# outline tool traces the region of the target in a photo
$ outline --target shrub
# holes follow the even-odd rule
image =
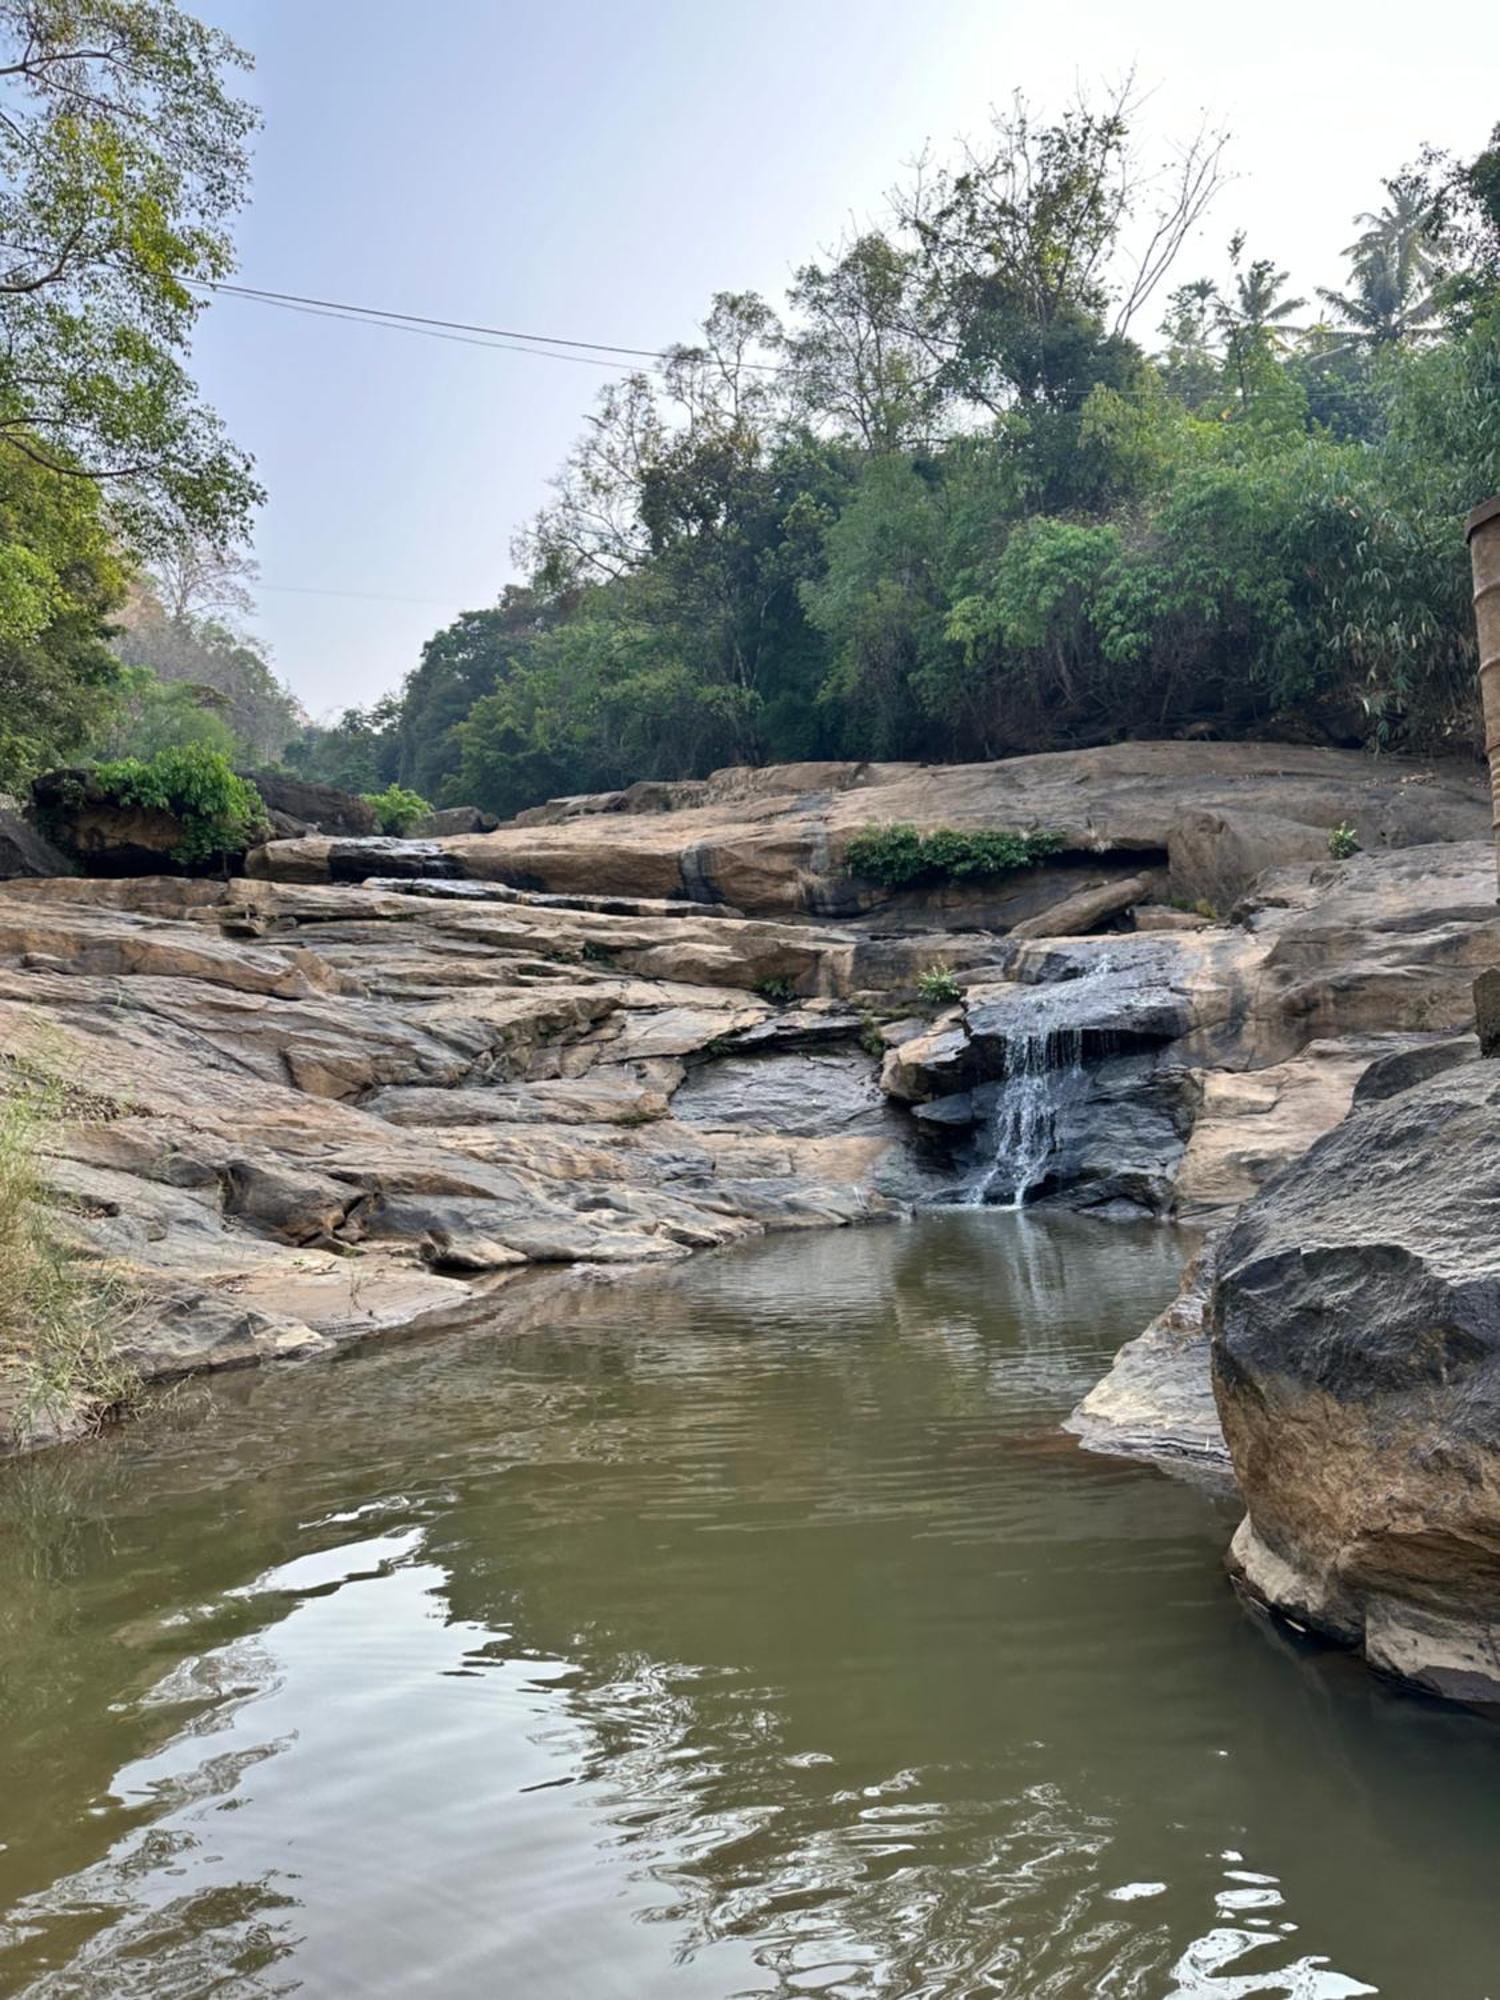
[[[917,989],[921,999],[931,1004],[950,1004],[962,999],[963,989],[957,976],[951,968],[935,963],[925,968],[918,976]]]
[[[776,1005],[790,1004],[796,997],[796,989],[792,980],[784,976],[763,978],[756,984],[755,991],[763,998]]]
[[[392,782],[382,791],[361,794],[362,799],[375,813],[379,831],[387,836],[404,837],[417,822],[432,811],[430,803],[415,792]]]
[[[996,876],[1032,865],[1062,848],[1062,835],[1051,831],[974,830],[938,829],[925,835],[909,824],[869,825],[858,830],[849,841],[844,855],[850,871],[893,889],[948,880],[964,880]]]
[[[1360,845],[1354,827],[1346,822],[1341,822],[1329,830],[1328,845],[1330,856],[1337,861],[1347,860],[1360,851]]]
[[[123,1317],[121,1287],[102,1267],[90,1264],[58,1241],[57,1216],[49,1205],[38,1161],[40,1137],[61,1119],[89,1112],[49,1065],[8,1054],[0,1059],[0,1371],[19,1375],[18,1429],[22,1435],[84,1415],[94,1425],[129,1405],[139,1387],[134,1373],[119,1357],[115,1336]]]
[[[180,822],[183,837],[171,851],[174,859],[185,864],[240,853],[266,837],[270,831],[263,800],[252,784],[236,775],[224,754],[199,743],[164,749],[148,760],[128,758],[98,764],[91,773],[95,785],[105,797],[123,805],[136,805],[168,813]]]

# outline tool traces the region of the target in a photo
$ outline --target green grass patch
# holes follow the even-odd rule
[[[8,1053],[0,1059],[0,1376],[17,1433],[23,1438],[83,1419],[93,1428],[128,1406],[139,1391],[138,1379],[119,1354],[118,1331],[129,1310],[123,1286],[105,1267],[79,1253],[65,1241],[63,1207],[48,1190],[39,1162],[44,1135],[83,1109],[50,1062]]]
[[[853,835],[846,846],[845,858],[849,871],[892,889],[1000,876],[1033,865],[1060,851],[1064,837],[1055,831],[975,830],[939,829],[924,834],[910,824],[864,826]]]

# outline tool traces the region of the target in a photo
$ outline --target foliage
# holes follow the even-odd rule
[[[382,791],[362,794],[363,801],[374,810],[379,831],[384,834],[403,838],[418,821],[426,816],[432,809],[428,801],[415,792],[392,783]]]
[[[1330,856],[1337,861],[1347,860],[1360,851],[1360,845],[1354,826],[1342,821],[1329,830],[1328,845]]]
[[[181,698],[176,712],[186,721],[191,707],[221,715],[233,754],[249,763],[276,763],[302,726],[301,712],[287,689],[278,680],[260,644],[228,620],[247,609],[250,601],[240,580],[249,565],[203,544],[201,538],[179,536],[163,558],[133,587],[121,617],[114,649],[128,667],[148,669],[157,682],[195,691]],[[206,733],[191,726],[181,740],[209,740]]]
[[[200,743],[160,750],[148,760],[126,758],[96,765],[90,776],[103,795],[122,805],[134,805],[169,813],[181,823],[182,838],[172,851],[173,858],[185,864],[240,853],[268,835],[269,828],[262,799],[252,784],[236,775],[225,755]]]
[[[227,443],[215,417],[198,401],[182,362],[204,297],[194,288],[226,276],[233,266],[227,224],[243,198],[254,115],[225,82],[247,59],[226,35],[188,16],[171,0],[0,0],[0,439],[9,455],[110,486],[114,523],[138,546],[154,545],[177,522],[187,521],[222,541],[238,533],[259,494],[243,456]]]
[[[796,988],[792,979],[785,976],[771,976],[757,982],[755,988],[758,995],[775,1005],[789,1005],[796,997]]]
[[[435,635],[400,695],[306,733],[287,755],[306,774],[362,792],[393,783],[507,816],[542,799],[755,762],[830,759],[962,760],[1187,733],[1474,754],[1479,750],[1463,514],[1500,484],[1500,141],[1467,163],[1433,152],[1390,178],[1351,232],[1343,281],[1295,297],[1281,260],[1234,237],[1220,277],[1178,271],[1178,255],[1218,185],[1219,139],[1199,133],[1163,175],[1143,170],[1130,87],[1045,120],[1019,99],[953,162],[926,161],[885,218],[795,273],[784,314],[753,293],[713,299],[697,340],[605,390],[547,505],[515,546],[528,582]],[[1148,306],[1164,316],[1153,352],[1143,335]]]
[[[197,743],[234,761],[243,759],[243,748],[227,717],[227,700],[211,687],[185,682],[161,681],[148,666],[123,667],[117,684],[118,704],[107,725],[92,740],[90,752],[103,760],[130,758],[148,761],[162,751]]]
[[[125,575],[96,487],[49,471],[22,456],[0,450],[0,790],[22,790],[37,773],[79,752],[111,711],[119,682],[119,668],[105,641],[106,621],[124,594]]]
[[[927,883],[993,877],[1033,865],[1060,850],[1062,836],[1046,830],[1023,832],[988,829],[965,830],[939,829],[925,835],[913,826],[901,823],[861,827],[846,843],[845,858],[849,871],[894,889]]]
[[[125,1304],[120,1285],[105,1270],[82,1259],[68,1243],[40,1164],[46,1136],[61,1119],[89,1114],[89,1101],[62,1081],[57,1062],[11,1049],[0,1056],[0,1369],[19,1373],[19,1429],[23,1435],[83,1416],[95,1424],[128,1405],[138,1388],[134,1373],[119,1354],[118,1340]]]
[[[917,978],[917,991],[923,1001],[932,1005],[949,1005],[962,1000],[964,988],[951,967],[935,963],[923,969]]]

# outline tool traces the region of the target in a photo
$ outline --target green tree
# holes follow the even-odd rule
[[[68,476],[108,484],[113,522],[136,546],[157,546],[173,523],[184,521],[222,541],[239,533],[258,494],[249,466],[196,395],[183,361],[205,284],[225,276],[233,264],[227,224],[243,197],[254,114],[225,84],[248,61],[228,37],[185,14],[170,0],[0,0],[0,438],[8,452]]]

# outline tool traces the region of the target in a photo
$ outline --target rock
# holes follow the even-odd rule
[[[1338,1127],[1249,1204],[1225,1238],[1211,1311],[1217,1401],[1248,1516],[1234,1547],[1237,1571],[1247,1592],[1298,1621],[1363,1650],[1373,1663],[1442,1695],[1500,1700],[1500,1175],[1500,1067],[1473,1061],[1368,1106]]]
[[[333,839],[322,835],[270,842],[249,852],[244,866],[248,878],[293,883],[345,882],[358,883],[374,877],[390,879],[411,877],[440,878],[462,874],[460,862],[437,841],[406,840],[382,835],[358,839]]]
[[[1172,829],[1191,811],[1208,812],[1272,845],[1257,851],[1258,868],[1287,855],[1285,828],[1298,828],[1296,858],[1326,857],[1328,828],[1347,820],[1370,851],[1423,842],[1482,839],[1489,829],[1483,772],[1473,764],[1440,764],[1291,745],[1166,742],[1132,743],[964,766],[806,764],[714,773],[692,803],[677,787],[672,810],[626,810],[622,792],[552,802],[487,835],[456,837],[451,846],[464,874],[524,888],[726,900],[752,913],[852,917],[877,907],[892,920],[954,928],[967,921],[1001,929],[1041,914],[1054,901],[1166,863]],[[993,881],[948,884],[937,894],[899,895],[852,879],[842,861],[849,836],[863,825],[901,822],[922,826],[1046,828],[1062,836],[1060,864]]]
[[[0,882],[24,876],[46,878],[70,875],[75,865],[17,811],[0,805]]]
[[[302,829],[331,836],[363,837],[377,833],[376,813],[361,798],[334,787],[310,782],[283,772],[254,768],[240,773],[257,788],[270,814],[300,823]]]
[[[1080,936],[1099,929],[1110,919],[1121,915],[1134,904],[1142,901],[1153,890],[1154,878],[1145,874],[1124,877],[1062,899],[1040,914],[1019,921],[1010,927],[1010,936],[1020,938]]]
[[[1478,1036],[1458,1036],[1424,1040],[1382,1055],[1364,1068],[1355,1085],[1352,1102],[1355,1109],[1384,1100],[1461,1064],[1475,1060],[1481,1052]]]
[[[1198,911],[1181,909],[1170,905],[1146,903],[1137,906],[1131,913],[1134,928],[1141,932],[1164,931],[1197,931],[1207,928],[1215,919]]]
[[[95,875],[182,874],[183,866],[173,858],[173,850],[183,842],[183,826],[171,813],[147,807],[121,805],[105,795],[87,769],[53,771],[37,778],[32,789],[36,818],[49,840]]]
[[[1144,1458],[1175,1471],[1188,1470],[1220,1490],[1233,1490],[1233,1474],[1211,1384],[1206,1313],[1214,1266],[1213,1241],[1202,1245],[1187,1267],[1178,1295],[1146,1330],[1122,1349],[1108,1374],[1073,1411],[1063,1427],[1091,1449],[1112,1455]]]
[[[1185,903],[1227,915],[1265,871],[1302,862],[1315,863],[1329,859],[1328,835],[1334,821],[1324,828],[1269,814],[1199,810],[1183,814],[1171,827],[1167,842],[1171,896]]]
[[[499,823],[495,817],[474,806],[459,806],[429,812],[417,821],[411,829],[412,836],[419,839],[429,839],[458,834],[486,833],[495,830]],[[372,825],[360,831],[374,832],[373,815]],[[336,832],[354,829],[328,829]]]

